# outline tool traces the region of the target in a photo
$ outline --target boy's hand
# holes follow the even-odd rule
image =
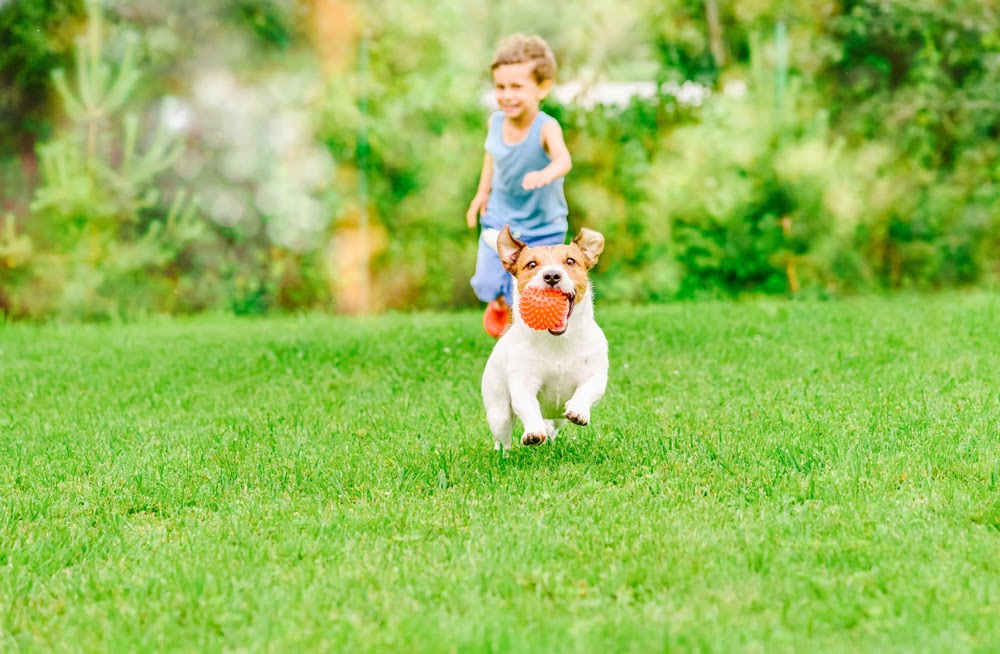
[[[469,228],[475,228],[478,223],[478,219],[485,212],[489,195],[481,192],[476,194],[469,206],[466,216],[467,224]]]
[[[552,177],[543,170],[526,173],[521,185],[524,190],[532,190],[547,185],[555,179]]]

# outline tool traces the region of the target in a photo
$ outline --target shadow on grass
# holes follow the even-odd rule
[[[488,488],[511,481],[522,481],[537,472],[547,475],[563,468],[580,470],[570,476],[585,475],[590,469],[619,457],[620,449],[614,437],[600,436],[596,429],[564,428],[561,436],[540,446],[524,446],[517,442],[517,433],[512,449],[506,452],[495,450],[489,438],[477,439],[472,443],[465,439],[437,452],[418,467],[421,471],[413,470],[417,477],[425,479],[435,478],[440,488],[454,487],[467,483],[484,483]]]

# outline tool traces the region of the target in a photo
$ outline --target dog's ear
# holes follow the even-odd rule
[[[497,238],[497,251],[501,262],[503,266],[508,272],[513,273],[515,265],[520,254],[526,244],[514,238],[510,232],[509,225],[505,225],[500,232]]]
[[[584,255],[584,263],[588,269],[592,268],[598,261],[599,256],[604,248],[605,240],[602,234],[596,231],[586,228],[582,228],[579,233],[571,242],[578,246]]]

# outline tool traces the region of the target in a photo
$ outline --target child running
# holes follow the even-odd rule
[[[563,179],[573,165],[558,121],[540,110],[540,103],[550,92],[555,78],[556,62],[551,49],[541,37],[515,34],[501,41],[491,66],[495,92],[499,108],[490,118],[485,146],[486,152],[477,193],[470,204],[466,217],[469,228],[475,228],[479,217],[483,229],[479,240],[476,270],[470,282],[478,298],[487,303],[483,321],[484,327],[491,336],[499,338],[509,326],[513,278],[505,271],[490,239],[495,242],[496,231],[508,224],[514,237],[530,246],[565,244],[568,210],[563,188]]]

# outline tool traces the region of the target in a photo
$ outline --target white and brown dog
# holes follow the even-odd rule
[[[496,344],[486,365],[482,381],[482,390],[489,426],[497,448],[510,449],[514,417],[519,418],[524,428],[521,442],[525,445],[538,445],[556,436],[557,429],[568,420],[578,425],[589,424],[591,409],[604,395],[608,373],[608,345],[604,334],[594,319],[593,293],[587,273],[597,262],[604,245],[604,236],[584,227],[569,245],[530,247],[512,236],[506,225],[497,237],[496,247],[503,265],[515,278],[513,324]],[[518,298],[529,285],[561,289],[569,299],[569,314],[554,330],[536,331],[524,324],[518,310]]]

